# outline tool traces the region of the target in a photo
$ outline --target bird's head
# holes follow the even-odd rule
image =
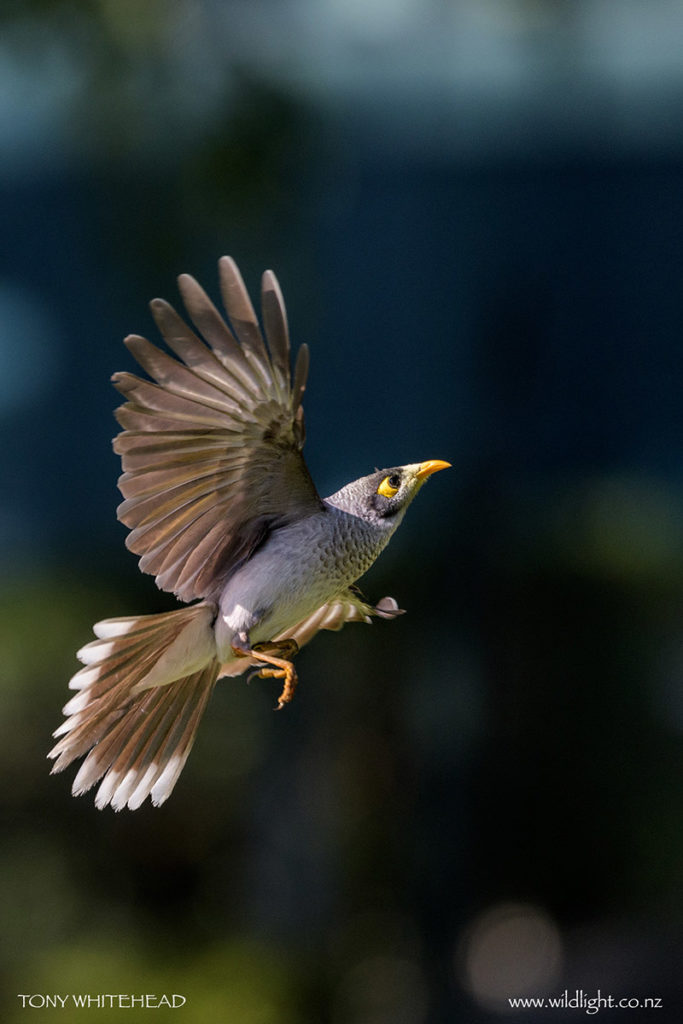
[[[427,479],[434,473],[450,467],[450,463],[440,460],[429,460],[424,462],[380,470],[352,482],[327,499],[329,503],[391,532],[398,526],[408,506]]]

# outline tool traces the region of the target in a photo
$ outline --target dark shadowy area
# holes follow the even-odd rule
[[[630,4],[608,25],[600,1],[423,5],[387,0],[360,6],[182,3],[72,2],[12,3],[1,13],[0,310],[0,541],[0,808],[0,1016],[4,1021],[122,1019],[103,994],[182,994],[184,1007],[155,1009],[156,1021],[270,1024],[492,1024],[496,1021],[571,1021],[609,1010],[593,998],[622,1000],[625,1020],[679,1021],[683,1012],[683,548],[681,540],[683,404],[683,150],[677,129],[683,112],[682,17],[664,0]],[[73,771],[51,778],[46,757],[81,647],[99,618],[174,607],[137,568],[117,516],[113,371],[134,367],[120,340],[130,331],[156,337],[146,302],[157,294],[178,302],[175,276],[190,271],[217,297],[216,260],[234,255],[254,296],[262,269],[275,269],[285,294],[294,344],[310,343],[312,363],[306,400],[308,465],[322,494],[377,467],[439,457],[454,464],[423,491],[391,546],[360,586],[371,599],[394,594],[406,617],[320,636],[297,659],[301,684],[293,705],[274,716],[274,684],[240,679],[219,685],[187,766],[168,804],[115,815],[69,795]],[[515,998],[564,999],[562,1003],[513,1009]]]

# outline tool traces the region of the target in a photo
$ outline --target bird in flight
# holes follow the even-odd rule
[[[291,701],[298,680],[292,657],[321,629],[338,630],[347,622],[370,622],[373,616],[391,619],[402,613],[393,597],[369,605],[353,585],[384,549],[424,481],[450,464],[439,459],[379,470],[348,484],[327,498],[320,498],[303,458],[304,422],[302,403],[309,362],[308,346],[300,346],[292,374],[286,308],[273,272],[264,272],[261,293],[263,334],[236,263],[227,255],[219,260],[220,286],[228,322],[193,277],[183,274],[177,282],[193,331],[165,300],[152,300],[151,311],[170,353],[133,334],[124,342],[151,380],[122,371],[112,381],[127,400],[115,413],[122,430],[113,442],[124,468],[118,484],[124,498],[116,514],[130,530],[126,544],[161,589],[174,593],[187,606],[167,613],[106,619],[93,626],[96,638],[77,653],[83,666],[68,683],[77,693],[63,708],[65,719],[54,734],[58,741],[50,753],[55,773],[87,754],[71,787],[78,796],[99,782],[95,806],[137,809],[149,795],[154,806],[167,800],[186,761],[216,681],[251,671],[283,681],[278,709]]]

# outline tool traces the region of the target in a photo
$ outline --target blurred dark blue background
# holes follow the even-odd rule
[[[0,707],[3,1021],[25,1020],[18,993],[182,992],[186,1006],[155,1019],[276,1024],[435,1024],[576,1019],[577,1009],[510,1013],[509,997],[583,993],[663,1000],[656,1020],[679,1021],[683,1010],[683,674],[681,499],[683,264],[683,12],[668,0],[512,0],[272,2],[22,2],[0,12],[0,416],[2,420]],[[312,345],[306,459],[323,494],[379,466],[439,457],[454,463],[420,497],[395,541],[363,585],[370,598],[393,593],[409,613],[403,620],[321,636],[298,660],[302,686],[287,714],[274,716],[267,682],[219,686],[187,767],[169,805],[116,816],[68,795],[72,772],[50,779],[45,758],[79,648],[98,618],[173,606],[137,569],[118,521],[111,372],[134,367],[120,341],[129,331],[155,336],[146,302],[157,294],[176,301],[175,275],[192,272],[217,296],[216,259],[234,255],[253,294],[265,266],[275,269],[285,294],[294,341]]]

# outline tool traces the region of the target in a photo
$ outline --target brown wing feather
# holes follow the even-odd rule
[[[158,585],[186,601],[216,595],[226,578],[264,538],[268,530],[318,511],[322,505],[301,454],[304,438],[302,400],[308,367],[307,348],[299,351],[292,383],[287,318],[280,290],[272,271],[264,274],[262,288],[263,312],[269,347],[265,343],[246,288],[233,261],[224,256],[220,262],[221,288],[232,330],[196,281],[187,274],[179,277],[179,286],[189,316],[202,337],[195,333],[164,300],[153,300],[152,313],[172,355],[136,334],[126,339],[126,345],[152,380],[145,380],[127,372],[114,375],[113,382],[128,401],[116,411],[123,430],[113,442],[124,469],[119,484],[124,500],[118,510],[119,519],[131,529],[126,545],[140,557],[140,569],[155,575]]]

